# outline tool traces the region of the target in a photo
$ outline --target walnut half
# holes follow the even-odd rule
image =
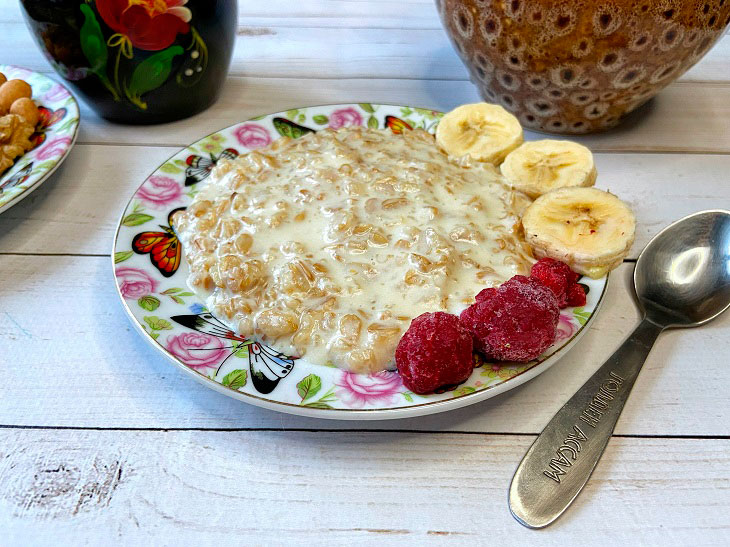
[[[13,164],[16,158],[32,148],[32,144],[29,139],[34,130],[34,128],[18,115],[13,114],[10,114],[0,117],[0,175]]]

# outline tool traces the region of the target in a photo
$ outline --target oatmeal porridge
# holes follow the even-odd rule
[[[299,139],[282,138],[267,147],[229,161],[220,162],[188,208],[173,219],[190,267],[189,284],[217,317],[244,335],[251,335],[282,352],[303,357],[315,364],[328,364],[363,373],[393,368],[395,347],[412,319],[422,313],[443,310],[456,314],[466,308],[482,288],[496,286],[515,275],[528,273],[532,261],[528,249],[514,228],[518,221],[513,193],[493,165],[454,162],[439,150],[432,135],[419,129],[396,134],[388,130],[348,128],[311,133]]]

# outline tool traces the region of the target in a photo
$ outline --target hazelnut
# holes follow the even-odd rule
[[[0,72],[0,85],[4,84],[7,80],[7,78],[4,74]]]
[[[16,79],[6,81],[0,87],[0,114],[6,114],[14,101],[22,97],[30,98],[32,94],[32,90],[29,84],[22,80]]]
[[[25,119],[28,124],[35,128],[39,120],[39,110],[31,98],[23,97],[14,101],[10,107],[10,113],[15,114]]]

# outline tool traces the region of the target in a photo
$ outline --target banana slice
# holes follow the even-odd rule
[[[436,140],[440,147],[449,155],[455,157],[468,156],[477,161],[488,162],[497,165],[513,150],[523,142],[523,135],[522,128],[517,118],[498,105],[483,103],[474,103],[460,106],[446,114],[440,121],[436,133]]]
[[[593,278],[598,278],[620,265],[633,243],[635,232],[635,218],[630,208],[613,194],[594,188],[571,187],[556,189],[537,198],[524,213],[522,220],[526,240],[538,258],[547,256],[567,263],[574,271]]]
[[[554,189],[564,187],[586,187],[593,186],[597,175],[591,151],[583,145],[569,141],[546,139],[525,143],[509,153],[501,167],[502,173],[515,189],[519,190],[534,198]]]

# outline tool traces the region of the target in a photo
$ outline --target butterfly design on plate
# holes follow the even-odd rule
[[[174,231],[171,227],[174,214],[185,209],[185,207],[175,209],[168,214],[168,226],[159,225],[163,231],[148,231],[137,234],[133,239],[132,244],[133,251],[138,254],[149,254],[152,263],[164,277],[171,277],[177,270],[181,261],[181,246],[178,238]]]
[[[237,334],[208,312],[197,314],[173,316],[169,319],[183,326],[211,336],[230,341],[232,352],[221,362],[216,371],[216,375],[228,358],[241,348],[248,347],[248,356],[250,375],[253,386],[259,393],[266,394],[271,393],[277,386],[280,380],[287,376],[292,370],[297,358],[288,356],[252,340]]]
[[[4,181],[0,182],[0,194],[2,194],[5,189],[9,189],[21,184],[26,181],[29,177],[31,173],[33,165],[33,162],[30,162],[11,177]]]
[[[413,129],[411,125],[401,119],[390,115],[385,116],[385,123],[386,127],[390,128],[394,134],[402,134],[404,130],[411,130]]]
[[[186,159],[187,167],[185,173],[185,186],[190,186],[199,183],[208,177],[211,173],[213,168],[219,160],[224,159],[233,160],[239,155],[238,151],[232,148],[227,148],[217,156],[210,154],[210,158],[206,158],[198,155],[191,155]]]
[[[305,126],[300,125],[285,118],[279,117],[275,117],[272,121],[275,128],[280,135],[294,139],[299,138],[309,133],[314,133],[315,130]]]
[[[41,145],[46,139],[46,130],[60,121],[66,116],[67,112],[66,108],[60,108],[54,111],[42,106],[38,106],[39,116],[39,121],[36,127],[36,131],[31,135],[29,139],[32,144],[32,148],[35,148]]]

